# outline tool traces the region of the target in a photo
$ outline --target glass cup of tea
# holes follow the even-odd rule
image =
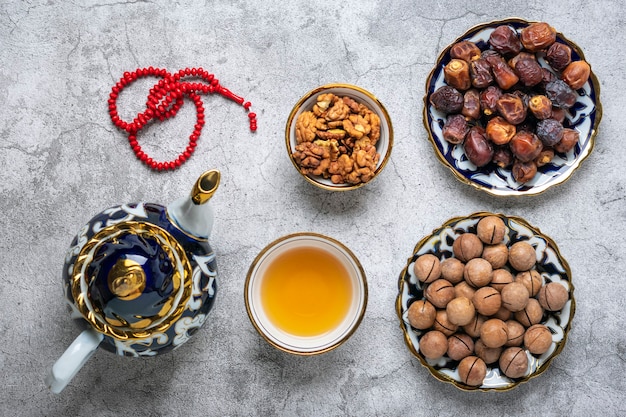
[[[330,351],[345,342],[354,332],[362,320],[366,309],[368,293],[366,277],[362,267],[355,255],[343,244],[329,237],[313,233],[296,233],[277,239],[262,250],[251,264],[246,278],[244,294],[247,313],[252,323],[261,336],[270,344],[283,351],[300,355],[314,355]]]

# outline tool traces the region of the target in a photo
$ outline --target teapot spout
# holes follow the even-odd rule
[[[190,235],[202,239],[208,239],[212,229],[214,216],[212,207],[207,203],[212,197],[218,188],[220,183],[221,175],[219,171],[214,169],[203,173],[197,180],[189,197],[183,197],[171,203],[167,206],[167,212],[173,222],[181,229]]]
[[[213,170],[207,171],[200,176],[196,182],[192,190],[191,197],[192,200],[195,204],[200,205],[205,203],[210,200],[219,187],[221,176],[220,171],[215,169]]]

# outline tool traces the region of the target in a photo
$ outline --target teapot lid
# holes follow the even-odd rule
[[[99,332],[121,340],[146,338],[155,333],[164,332],[182,316],[192,291],[192,266],[182,246],[168,231],[151,223],[136,221],[125,221],[102,228],[83,246],[70,273],[70,289],[76,306],[84,318]]]

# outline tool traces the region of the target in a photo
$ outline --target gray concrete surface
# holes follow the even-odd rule
[[[272,416],[529,415],[560,416],[625,415],[626,323],[624,267],[626,200],[623,134],[626,11],[620,1],[570,2],[562,0],[505,2],[493,0],[421,2],[398,1],[292,2],[194,1],[34,1],[0,3],[0,193],[0,416]],[[577,309],[567,346],[545,374],[506,393],[466,393],[433,378],[406,349],[394,308],[398,276],[417,241],[448,218],[485,209],[524,217],[556,241],[575,274]],[[535,198],[495,198],[458,182],[435,158],[423,127],[421,114],[425,80],[440,50],[473,25],[511,16],[548,21],[582,48],[600,82],[604,115],[594,151],[569,181]],[[100,349],[61,395],[49,394],[43,382],[45,373],[78,333],[61,297],[60,272],[69,240],[92,215],[117,202],[148,201],[165,204],[186,193],[197,176],[208,167],[222,169],[223,183],[214,200],[216,222],[211,241],[219,256],[219,295],[209,323],[176,353],[146,360],[118,357]],[[368,311],[357,333],[339,349],[318,357],[293,357],[273,349],[258,336],[247,317],[242,293],[247,268],[261,248],[276,238],[295,231],[316,231],[344,241],[360,258],[370,282]],[[371,91],[386,105],[394,124],[396,141],[390,163],[377,181],[355,192],[331,194],[305,183],[293,169],[284,149],[284,125],[294,103],[308,90],[328,82],[354,83]],[[149,66],[177,69],[200,66],[215,74],[226,87],[250,100],[258,117],[258,132],[250,134],[244,109],[217,96],[204,97],[207,122],[195,155],[179,171],[154,173],[135,160],[124,135],[112,125],[107,112],[108,93],[123,72]],[[185,145],[194,119],[193,105],[185,105],[178,116],[141,134],[142,145],[154,156],[170,159]],[[146,93],[139,84],[120,99],[120,112],[127,117],[143,108]]]

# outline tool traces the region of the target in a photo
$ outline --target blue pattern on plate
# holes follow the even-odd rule
[[[118,340],[106,334],[100,346],[109,351],[124,356],[154,356],[176,348],[189,339],[203,324],[214,303],[217,287],[216,279],[217,273],[216,257],[208,241],[193,238],[174,225],[168,217],[166,207],[150,203],[139,203],[112,207],[94,216],[81,230],[73,240],[66,258],[63,270],[63,280],[66,300],[70,306],[74,307],[74,299],[71,292],[71,275],[81,249],[93,236],[107,226],[128,221],[135,221],[155,225],[163,229],[173,237],[183,248],[193,271],[191,278],[193,282],[191,296],[181,317],[166,330],[140,340]],[[138,320],[137,314],[149,317],[162,307],[157,304],[172,294],[171,276],[175,269],[157,241],[128,233],[109,243],[103,244],[89,266],[88,276],[93,277],[91,287],[93,301],[107,315],[115,314],[131,323]],[[124,316],[123,303],[113,297],[106,285],[106,278],[112,266],[119,257],[142,258],[142,267],[147,277],[147,285],[141,296],[133,301],[133,312],[126,312],[136,317]],[[88,327],[88,321],[80,320],[83,326]]]
[[[443,139],[442,129],[446,119],[446,115],[434,109],[430,102],[430,96],[437,89],[445,84],[443,68],[450,60],[450,44],[441,54],[427,82],[425,102],[425,124],[429,132],[431,142],[443,163],[453,170],[459,179],[491,194],[500,195],[538,194],[557,184],[561,183],[569,178],[587,156],[591,153],[601,116],[601,107],[599,99],[599,85],[593,74],[588,82],[578,91],[579,99],[566,115],[564,126],[578,130],[580,134],[579,143],[567,154],[556,154],[552,162],[540,168],[534,179],[524,184],[517,183],[513,178],[510,170],[502,169],[491,163],[484,167],[478,168],[468,160],[461,145],[452,145]],[[481,50],[487,49],[489,36],[496,26],[507,24],[517,31],[528,26],[528,22],[517,19],[508,19],[473,28],[456,40],[453,44],[461,40],[468,40],[476,43]],[[572,50],[572,60],[585,59],[581,50],[574,44],[559,33],[556,41],[569,45]],[[545,68],[549,67],[539,53],[539,61]]]
[[[452,243],[460,235],[467,232],[476,233],[476,226],[481,218],[494,214],[483,212],[473,214],[465,218],[451,219],[417,244],[413,254],[400,276],[398,302],[397,307],[406,343],[410,350],[433,375],[439,379],[466,390],[478,389],[483,390],[508,390],[545,371],[554,357],[561,351],[564,346],[575,310],[574,288],[571,278],[571,272],[567,263],[561,256],[557,246],[552,240],[520,218],[497,215],[505,222],[508,232],[505,236],[503,243],[510,245],[518,241],[526,241],[534,247],[537,254],[536,270],[540,273],[544,284],[550,282],[558,282],[568,288],[570,299],[560,312],[545,312],[542,321],[553,333],[553,342],[551,348],[544,354],[536,356],[526,352],[529,362],[528,376],[516,379],[511,379],[502,374],[497,366],[487,364],[487,374],[481,387],[471,387],[463,384],[457,370],[458,362],[450,359],[446,356],[434,361],[424,358],[419,351],[419,342],[424,331],[413,328],[408,321],[407,312],[409,307],[413,302],[424,298],[424,286],[413,274],[413,264],[420,255],[430,253],[442,260],[453,257]]]

